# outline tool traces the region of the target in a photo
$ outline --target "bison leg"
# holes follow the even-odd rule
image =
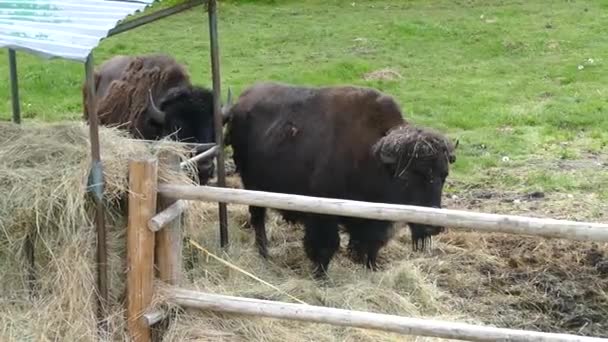
[[[366,267],[374,271],[376,271],[379,269],[377,265],[377,258],[379,250],[386,244],[386,241],[381,241],[375,240],[377,241],[370,241],[370,243],[368,243],[367,260]]]
[[[349,242],[348,250],[351,258],[355,263],[360,264],[365,264],[367,268],[375,271],[378,270],[377,261],[378,252],[384,244],[383,242],[374,240],[370,241],[361,241],[351,238]]]
[[[365,244],[356,237],[351,234],[349,238],[349,242],[347,247],[349,255],[353,262],[360,264],[364,263],[366,255],[366,251]]]
[[[351,219],[346,223],[346,228],[350,235],[349,244],[349,250],[354,261],[358,263],[365,263],[367,268],[375,271],[378,270],[377,262],[377,258],[379,251],[388,241],[391,235],[391,223],[384,221],[357,219]]]
[[[327,272],[329,263],[338,249],[340,244],[340,240],[337,223],[335,219],[327,217],[314,215],[306,220],[305,225],[304,247],[307,255],[313,264],[313,273],[315,278],[319,279],[325,277]]]
[[[296,224],[298,221],[298,215],[296,212],[284,210],[281,210],[280,212],[283,219],[286,223],[291,224]]]
[[[266,234],[265,224],[265,220],[266,208],[250,206],[249,208],[251,224],[255,231],[255,243],[258,249],[259,254],[266,259],[268,256],[267,246],[268,242]]]

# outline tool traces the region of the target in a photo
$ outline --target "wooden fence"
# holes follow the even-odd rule
[[[484,231],[593,241],[608,242],[608,224],[591,223],[478,213],[444,209],[352,201],[202,186],[157,184],[157,159],[131,161],[129,167],[129,184],[130,188],[127,242],[127,310],[129,334],[134,341],[151,341],[151,326],[167,318],[163,311],[151,311],[150,307],[153,295],[156,267],[158,278],[171,286],[178,284],[180,279],[182,243],[182,235],[178,219],[187,205],[186,200],[193,200],[261,206],[278,209],[295,210],[316,213],[430,224]],[[166,300],[183,307],[222,312],[381,330],[403,334],[477,341],[608,341],[608,339],[500,328],[340,309],[246,298],[233,297],[187,290],[172,286]],[[179,169],[179,163],[168,158],[164,160]],[[205,157],[213,158],[213,152]]]

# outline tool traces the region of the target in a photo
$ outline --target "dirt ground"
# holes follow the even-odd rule
[[[421,259],[419,263],[437,282],[438,286],[454,296],[454,306],[488,323],[506,327],[608,337],[608,252],[608,244],[603,244],[500,234],[485,234],[452,230],[440,238],[441,244],[437,257]],[[600,214],[590,220],[605,222],[608,214],[607,206],[591,196],[578,196],[555,194],[548,195],[540,192],[518,194],[473,190],[448,201],[445,207],[475,211],[577,220],[589,220],[589,212],[599,210]],[[447,258],[449,263],[440,262]]]

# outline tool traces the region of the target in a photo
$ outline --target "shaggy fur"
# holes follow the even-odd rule
[[[390,97],[372,89],[348,86],[316,88],[299,87],[272,83],[261,83],[247,89],[232,108],[229,131],[235,164],[246,189],[374,202],[412,204],[427,206],[440,206],[443,184],[453,157],[453,148],[439,134],[410,126],[404,121],[397,103]],[[391,238],[391,222],[282,211],[283,217],[290,222],[302,222],[305,227],[304,247],[308,256],[314,263],[316,276],[322,276],[339,245],[338,225],[342,224],[350,235],[350,248],[356,258],[366,263],[368,267],[375,268],[378,250]],[[250,207],[251,223],[256,233],[256,241],[261,255],[267,256],[265,224],[265,208]],[[411,228],[416,247],[430,236],[439,233],[442,228],[411,224]],[[401,166],[399,160],[410,160],[411,166],[407,169]],[[449,158],[441,151],[449,151]],[[394,177],[398,169],[401,177]]]
[[[409,203],[402,203],[441,208],[441,197],[443,185],[448,174],[449,164],[456,162],[455,147],[451,141],[441,134],[431,130],[411,125],[403,125],[393,129],[385,136],[372,146],[372,153],[376,160],[384,160],[384,164],[394,178],[402,182],[427,183],[426,187],[432,191],[422,192]],[[408,223],[412,236],[412,242],[414,250],[423,250],[430,241],[431,236],[443,231],[442,227],[430,227],[414,223]]]
[[[200,87],[192,86],[186,69],[172,58],[165,55],[148,55],[146,56],[117,56],[107,61],[95,72],[96,98],[97,113],[101,125],[116,126],[126,130],[136,138],[151,140],[155,140],[170,136],[176,140],[197,143],[215,142],[215,132],[213,122],[213,97],[211,91]],[[150,89],[155,103],[165,114],[165,121],[161,123],[152,120],[149,114],[151,106],[148,94]],[[199,164],[199,181],[204,185],[213,173],[213,162],[206,161]],[[90,113],[87,102],[88,95],[87,86],[83,86],[84,109],[84,119],[88,120]]]

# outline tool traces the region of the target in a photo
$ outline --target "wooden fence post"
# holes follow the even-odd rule
[[[133,341],[151,341],[150,329],[142,317],[151,303],[153,294],[154,274],[154,254],[155,234],[148,229],[148,222],[156,214],[157,194],[157,168],[158,162],[155,158],[145,160],[134,160],[129,162],[129,197],[127,243],[127,324],[129,337]]]
[[[181,222],[182,214],[176,216],[168,223],[155,232],[156,245],[155,246],[155,263],[157,277],[162,281],[171,285],[178,285],[181,279],[182,263],[182,239]],[[151,327],[153,324],[157,324],[152,331],[152,337],[154,341],[161,341],[166,330],[169,324],[169,319],[164,319],[170,316],[168,312],[158,310],[147,313],[153,317],[150,321],[146,315],[146,324]],[[176,172],[181,171],[178,155],[170,152],[161,152],[159,159],[164,168]],[[173,204],[180,204],[176,200],[158,194],[157,200],[158,202],[157,214],[172,206],[177,207]],[[151,227],[149,222],[148,227],[150,231],[154,231]]]
[[[177,285],[180,281],[182,266],[182,244],[181,215],[176,218],[168,225],[156,233],[156,245],[155,258],[158,271],[158,278],[163,281],[171,285]],[[178,156],[172,153],[164,153],[161,157],[162,163],[167,165],[172,171],[177,171],[181,170]],[[158,212],[159,212],[169,207],[177,201],[171,198],[166,197],[159,194],[158,199]]]

